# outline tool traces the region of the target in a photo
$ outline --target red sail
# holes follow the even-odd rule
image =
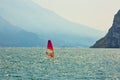
[[[47,48],[46,53],[49,57],[54,58],[54,50],[51,40],[48,40]]]

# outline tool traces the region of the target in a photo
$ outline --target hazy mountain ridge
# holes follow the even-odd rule
[[[112,26],[109,30],[105,37],[104,37],[96,42],[92,47],[93,48],[120,48],[120,9],[114,17],[113,25]]]
[[[39,37],[35,34],[31,32],[28,32],[20,28],[18,28],[15,26],[11,24],[2,18],[0,16],[0,47],[35,47],[40,46],[40,41]]]
[[[93,29],[86,26],[85,26],[71,22],[59,16],[53,12],[49,10],[43,8],[38,5],[30,0],[10,0],[12,1],[6,0],[1,0],[0,3],[0,15],[8,21],[13,24],[17,26],[22,28],[27,31],[33,32],[39,35],[42,40],[44,40],[41,42],[45,42],[49,39],[53,40],[55,46],[64,46],[81,47],[88,47],[94,43],[97,39],[98,41],[99,37],[102,37],[104,33],[98,30]],[[45,43],[42,44],[46,45]]]

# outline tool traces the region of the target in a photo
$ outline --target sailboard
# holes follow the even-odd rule
[[[54,50],[51,40],[48,40],[47,46],[46,55],[52,58],[53,60],[54,58]]]

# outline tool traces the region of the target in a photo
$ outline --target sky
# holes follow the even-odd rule
[[[104,31],[108,31],[108,30],[112,25],[114,16],[120,8],[120,0],[33,0],[33,1],[41,6],[50,10],[70,21],[81,24],[86,25],[93,28]]]

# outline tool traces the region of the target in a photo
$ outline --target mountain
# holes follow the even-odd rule
[[[15,26],[11,24],[4,19],[0,17],[0,47],[36,47],[40,45],[41,44],[40,41],[39,37],[35,34],[30,32],[28,32],[20,28],[18,28]]]
[[[112,26],[109,30],[105,37],[104,37],[96,42],[92,47],[93,48],[120,48],[120,9],[114,17],[113,25]]]
[[[0,16],[1,16],[8,21],[13,24],[19,27],[20,27],[25,30],[28,31],[38,34],[41,39],[46,42],[49,39],[51,39],[56,47],[88,47],[94,43],[97,40],[105,34],[102,31],[96,30],[86,26],[71,22],[58,15],[52,11],[48,10],[44,8],[43,8],[35,3],[31,0],[0,0]]]

